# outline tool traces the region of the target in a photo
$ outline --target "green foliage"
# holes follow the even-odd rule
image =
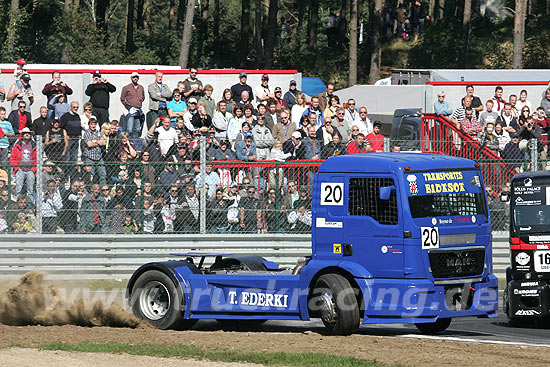
[[[444,18],[436,21],[425,33],[422,39],[414,45],[410,53],[409,61],[412,68],[458,68],[459,53],[463,50],[462,41],[460,37],[461,29],[461,22],[453,17],[451,18]]]
[[[112,353],[125,353],[133,355],[141,355],[168,358],[177,358],[218,361],[240,363],[253,363],[265,366],[322,367],[330,367],[334,366],[345,367],[382,367],[383,364],[362,359],[317,353],[253,352],[247,352],[235,350],[215,349],[182,344],[168,345],[147,344],[101,343],[82,342],[78,344],[54,343],[41,346],[41,350],[55,350],[85,352]]]
[[[546,69],[550,67],[550,19],[547,17],[542,17],[537,19],[530,19],[526,24],[526,32],[529,36],[526,36],[524,51],[524,68],[542,69]]]

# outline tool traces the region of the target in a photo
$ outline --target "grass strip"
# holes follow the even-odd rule
[[[387,365],[362,359],[320,353],[248,352],[233,350],[207,348],[183,344],[163,345],[144,343],[137,344],[121,343],[100,343],[82,342],[77,344],[65,343],[52,343],[41,345],[38,349],[45,350],[52,350],[99,353],[124,353],[135,355],[169,358],[175,358],[245,363],[260,364],[266,366],[321,367],[382,367]]]

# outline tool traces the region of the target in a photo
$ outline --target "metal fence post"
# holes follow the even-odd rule
[[[206,175],[206,137],[203,135],[201,135],[200,140],[200,182],[201,184],[199,188],[200,190],[200,212],[199,216],[200,222],[200,233],[205,234],[206,232],[206,185],[205,181]]]
[[[390,138],[386,137],[384,139],[384,152],[389,152],[391,151],[390,146]]]
[[[43,170],[43,145],[42,136],[38,135],[36,137],[36,144],[37,152],[36,157],[37,157],[36,180],[36,208],[37,230],[38,233],[42,234],[42,216],[43,194],[43,182],[42,178]]]
[[[537,139],[533,138],[530,140],[531,156],[531,171],[538,171],[538,148]]]

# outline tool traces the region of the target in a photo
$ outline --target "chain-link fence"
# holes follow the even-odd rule
[[[122,133],[119,139],[108,139],[100,135],[96,139],[74,138],[49,136],[15,140],[8,148],[0,148],[1,165],[0,176],[0,233],[136,233],[219,233],[223,232],[260,233],[276,232],[311,233],[311,198],[313,177],[322,161],[237,161],[230,145],[224,148],[212,141],[195,139],[191,141],[179,138],[165,145],[162,140],[130,139]],[[509,219],[509,182],[514,173],[529,170],[547,169],[546,147],[533,142],[517,159],[502,159],[497,151],[494,159],[478,159],[486,184],[494,230],[507,231]],[[389,151],[408,146],[422,147],[422,141],[399,142],[386,139],[383,150]],[[440,141],[437,145],[457,145],[452,141]],[[423,144],[437,144],[432,141]]]

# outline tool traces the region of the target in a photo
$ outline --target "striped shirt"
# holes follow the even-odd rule
[[[83,156],[93,161],[98,161],[102,159],[102,149],[100,146],[92,147],[88,147],[87,142],[98,140],[102,138],[101,132],[97,129],[93,131],[89,129],[84,132],[83,139],[84,145],[82,153]]]

